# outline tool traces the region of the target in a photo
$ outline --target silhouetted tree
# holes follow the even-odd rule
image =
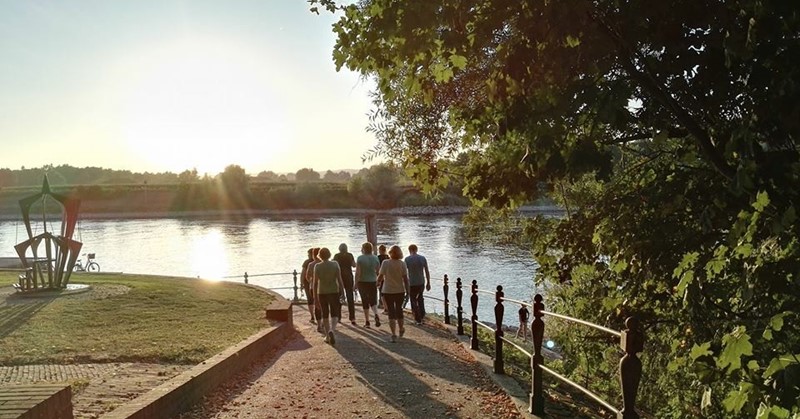
[[[297,171],[295,175],[295,180],[298,182],[312,182],[320,180],[320,174],[312,169],[310,168],[304,168]]]

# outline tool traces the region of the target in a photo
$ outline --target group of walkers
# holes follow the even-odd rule
[[[311,317],[310,322],[317,325],[317,331],[325,335],[325,342],[335,346],[336,336],[336,327],[342,316],[342,306],[346,300],[350,324],[357,327],[354,294],[356,288],[360,296],[365,319],[364,327],[371,328],[372,319],[376,328],[381,326],[380,305],[388,316],[391,333],[390,342],[394,342],[405,333],[403,310],[406,297],[410,303],[415,323],[421,326],[425,316],[423,293],[431,290],[430,275],[426,258],[418,253],[418,247],[413,244],[408,246],[409,256],[404,259],[401,247],[394,245],[387,250],[385,245],[380,245],[376,255],[372,243],[366,242],[361,245],[361,254],[356,258],[350,253],[345,243],[339,244],[339,253],[332,255],[328,248],[308,248],[308,258],[303,262],[301,275]]]

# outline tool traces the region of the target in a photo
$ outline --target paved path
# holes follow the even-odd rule
[[[140,363],[115,363],[78,364],[60,365],[52,364],[13,366],[0,366],[0,386],[18,384],[49,383],[70,383],[73,387],[72,396],[74,416],[78,419],[96,418],[105,413],[112,410],[121,404],[137,397],[191,367],[190,365],[175,365]]]
[[[303,308],[295,307],[294,316],[298,333],[279,349],[264,356],[263,360],[225,385],[181,418],[384,418],[461,417],[465,418],[496,417],[516,418],[521,417],[513,402],[488,376],[469,351],[441,325],[431,324],[421,326],[407,325],[405,336],[394,343],[387,341],[390,335],[386,317],[381,327],[368,329],[360,325],[352,326],[348,323],[339,326],[335,347],[324,343],[323,338],[308,321],[308,312]]]

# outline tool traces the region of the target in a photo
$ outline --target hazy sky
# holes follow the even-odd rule
[[[227,0],[223,1],[133,0],[66,1],[0,0],[0,168],[40,167],[45,164],[101,167],[142,172],[180,171],[195,168],[202,173],[216,174],[229,164],[238,164],[252,175],[264,170],[289,173],[308,166],[317,170],[361,168],[361,155],[375,144],[374,138],[364,130],[371,104],[367,94],[371,85],[349,71],[336,72],[330,55],[335,40],[329,26],[336,19],[328,13],[310,14],[306,0]]]

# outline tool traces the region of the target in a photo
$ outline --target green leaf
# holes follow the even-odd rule
[[[763,211],[770,202],[770,200],[767,192],[761,191],[756,195],[756,201],[752,204],[753,208],[760,212]]]
[[[730,391],[727,397],[723,401],[723,405],[727,411],[738,413],[748,400],[748,396],[753,387],[753,385],[749,383],[740,383],[739,389]]]
[[[741,357],[752,355],[752,351],[753,347],[750,341],[750,337],[746,332],[746,328],[742,326],[738,326],[730,333],[722,337],[723,349],[717,360],[717,366],[720,368],[728,368],[728,372],[732,372],[741,368]]]
[[[699,257],[699,252],[690,252],[683,256],[682,260],[673,272],[673,278],[680,278],[683,272],[694,267]]]
[[[784,322],[783,318],[789,314],[789,312],[784,312],[776,315],[771,318],[769,326],[772,330],[779,331],[782,329]]]
[[[746,258],[751,256],[753,248],[752,244],[748,243],[746,243],[736,247],[734,251],[734,254],[740,258]]]
[[[467,57],[455,54],[454,54],[452,55],[451,55],[449,59],[452,64],[454,68],[461,69],[462,69],[466,68],[467,62]]]
[[[711,342],[706,342],[698,346],[696,343],[692,348],[690,353],[690,357],[693,361],[702,356],[710,355],[714,354],[710,350]]]
[[[779,406],[768,406],[763,403],[761,403],[756,413],[756,419],[789,419],[791,412]]]
[[[579,38],[571,35],[567,35],[566,40],[566,45],[571,48],[574,48],[580,46],[581,42]]]
[[[788,312],[784,312],[776,315],[771,318],[769,323],[763,333],[763,338],[769,341],[773,339],[773,331],[780,331],[784,324],[784,317],[790,313]]]
[[[610,269],[614,272],[618,274],[625,270],[628,266],[627,262],[623,260],[618,260],[611,265]]]
[[[693,282],[694,278],[694,273],[691,271],[686,271],[682,276],[679,282],[676,287],[676,291],[679,296],[684,294],[687,287]]]
[[[436,62],[431,68],[431,72],[437,82],[445,82],[451,79],[453,75],[453,70],[448,66],[440,62]]]
[[[370,16],[377,17],[382,17],[384,9],[380,4],[376,3],[372,3],[370,7],[368,9],[368,13]]]
[[[790,354],[785,354],[778,357],[772,359],[769,365],[765,371],[762,376],[765,378],[769,378],[776,373],[783,370],[789,365],[797,363],[800,358],[800,354],[795,354],[794,356]]]
[[[705,268],[708,276],[713,278],[717,275],[723,270],[727,263],[728,262],[724,259],[715,258],[708,261]]]

